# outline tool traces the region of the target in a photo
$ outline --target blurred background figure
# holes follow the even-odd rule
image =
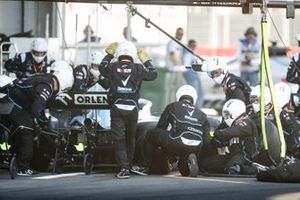
[[[183,48],[178,44],[174,41],[172,40],[168,42],[167,47],[167,67],[171,67],[177,65],[182,65],[183,63]],[[184,33],[183,28],[180,27],[176,29],[175,38],[179,41],[181,41]]]
[[[81,43],[86,42],[88,42],[88,38],[90,35],[90,42],[100,42],[101,38],[95,35],[94,36],[94,32],[91,26],[89,25],[87,25],[83,31],[83,32],[85,36],[85,38],[81,41],[80,41]]]
[[[196,72],[191,69],[188,69],[183,75],[186,82],[188,84],[194,87],[197,92],[198,98],[196,103],[196,107],[201,108],[203,104],[204,98],[203,94],[204,96],[202,85],[200,78]],[[183,54],[183,64],[186,66],[190,65],[197,62],[197,58],[186,50],[185,50]],[[192,39],[191,38],[188,42],[188,46],[191,50],[195,51],[197,44],[196,40]]]
[[[125,27],[124,27],[123,31],[123,35],[126,40],[133,42],[137,42],[137,39],[133,36],[132,35],[131,28],[130,30],[127,26]]]
[[[174,101],[174,92],[175,92],[178,85],[182,85],[184,82],[183,78],[180,73],[179,75],[177,70],[178,69],[174,66],[179,66],[183,65],[183,47],[178,44],[173,40],[171,40],[167,43],[166,56],[166,63],[165,67],[168,69],[168,73],[166,73],[165,81],[169,86],[167,90],[166,91],[165,100],[166,102],[170,102]],[[182,41],[183,35],[184,33],[183,28],[180,27],[176,29],[175,37],[178,41]]]
[[[259,78],[260,57],[261,44],[257,41],[257,34],[254,28],[250,27],[246,30],[245,34],[245,38],[240,40],[240,51],[238,57],[238,58],[241,63],[241,78],[250,84],[250,86],[254,86],[258,84]]]

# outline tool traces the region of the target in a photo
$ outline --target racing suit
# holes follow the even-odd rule
[[[143,80],[148,81],[154,80],[157,76],[157,73],[149,60],[143,64],[144,65],[128,62],[118,62],[108,63],[112,58],[112,56],[108,54],[101,63],[100,70],[101,75],[98,82],[107,90],[109,87],[108,100],[111,106],[111,125],[112,131],[116,139],[116,145],[115,154],[117,162],[121,168],[128,169],[132,163],[135,147],[135,135],[137,126],[138,112],[138,107],[139,91]]]
[[[287,104],[282,110],[279,115],[284,133],[285,138],[287,145],[287,154],[299,158],[300,154],[300,125],[297,119],[296,118],[295,113],[293,109],[288,109],[288,108]],[[272,121],[276,126],[276,122],[274,110],[273,108],[271,111],[266,114],[266,118]],[[258,114],[255,118],[259,118]]]
[[[250,119],[248,116],[245,116],[241,119],[236,121],[233,126],[218,130],[214,131],[214,137],[211,142],[219,146],[229,146],[230,153],[226,155],[226,159],[225,170],[226,173],[232,173],[231,169],[236,173],[246,173],[244,168],[250,162],[254,160],[258,152],[258,146],[257,146],[259,138],[259,132],[258,125],[259,127],[258,121]],[[232,147],[234,149],[232,152]]]
[[[72,88],[71,92],[76,93],[83,93],[87,92],[89,88],[93,86],[95,84],[90,76],[91,76],[87,65],[80,65],[76,66],[73,73],[74,75],[74,84]]]
[[[99,92],[103,92],[106,91],[101,85],[97,85],[97,82],[94,81],[92,76],[87,65],[79,65],[77,66],[76,66],[73,73],[74,77],[74,83],[72,88],[69,93],[72,97],[73,94],[80,93],[85,93],[89,91]],[[91,117],[96,118],[101,122],[103,122],[99,124],[103,127],[107,127],[107,124],[111,125],[110,124],[110,110],[104,110],[100,109],[102,110],[93,110],[93,112],[89,112],[89,114],[85,117]],[[81,109],[72,109],[71,113],[72,117],[72,121],[76,116],[82,117],[83,116],[78,116],[83,113]],[[108,63],[110,63],[112,57],[108,56],[104,60]],[[100,75],[99,79],[100,77],[104,78]],[[100,84],[99,80],[98,83]],[[99,116],[100,118],[97,117]]]
[[[206,115],[202,111],[195,107],[183,102],[179,101],[180,102],[175,102],[168,105],[163,112],[156,127],[148,131],[144,141],[145,147],[145,161],[144,165],[150,168],[153,158],[156,147],[160,147],[170,156],[178,156],[183,157],[191,153],[196,153],[197,157],[204,143],[207,142],[209,131],[209,123]],[[192,141],[199,141],[196,143],[192,145]]]
[[[294,55],[291,62],[290,62],[286,77],[286,80],[291,83],[294,83],[300,85],[300,70],[299,72],[300,68],[300,53],[298,53]],[[299,94],[299,89],[298,92]]]
[[[239,77],[233,74],[229,73],[228,73],[224,79],[222,86],[226,96],[226,102],[230,99],[238,99],[244,102],[247,107],[248,109],[246,110],[249,110],[251,106],[246,105],[250,105],[250,95],[251,89],[247,83]],[[236,138],[235,141],[236,144],[232,144],[230,148],[230,152],[234,155],[238,152],[242,151],[241,150],[242,146],[238,144],[239,142],[239,138]],[[222,119],[222,123],[216,128],[219,129],[223,129],[229,126],[226,125],[226,124]]]
[[[50,68],[51,64],[55,62],[55,60],[46,56],[45,57],[41,64],[40,63],[41,67],[39,69],[32,56],[31,52],[25,52],[27,53],[22,53],[17,55],[13,58],[8,60],[5,64],[4,67],[7,71],[8,72],[15,73],[18,79],[21,79],[29,76],[36,73],[46,73],[50,72]]]
[[[90,87],[92,87],[91,79],[89,77],[88,66],[86,65],[78,65],[78,67],[77,65],[73,71],[74,81],[74,83],[72,89],[68,92],[70,95],[71,96],[76,93],[86,93]],[[71,114],[71,116],[72,118],[78,115],[80,115],[84,112],[80,109],[72,109]]]
[[[280,118],[284,132],[286,141],[287,143],[287,153],[298,158],[300,158],[300,125],[298,121],[297,121],[293,110],[283,109],[280,114]]]
[[[289,65],[286,77],[286,79],[288,82],[300,85],[300,52],[298,53],[297,53],[293,56],[292,60]],[[295,108],[295,112],[297,117],[299,117],[299,108]],[[300,93],[300,86],[297,92],[298,93]]]
[[[15,131],[19,126],[23,126],[31,128],[45,126],[47,122],[47,119],[44,112],[48,100],[53,94],[53,76],[50,74],[37,74],[25,79],[19,81],[15,83],[13,88],[11,88],[7,91],[7,95],[8,101],[10,101],[14,104],[14,108],[9,116],[9,120],[12,125]],[[17,159],[19,170],[25,170],[29,168],[30,164],[33,154],[33,131],[26,129],[21,129],[13,135],[13,142],[17,155]]]
[[[230,99],[238,99],[244,102],[246,106],[250,104],[250,95],[251,89],[247,83],[239,77],[233,74],[229,73],[228,73],[223,82],[222,86],[226,96],[226,101],[228,101]]]

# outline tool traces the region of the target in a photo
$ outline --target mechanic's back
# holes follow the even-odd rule
[[[138,116],[138,107],[139,91],[143,80],[149,81],[153,80],[157,77],[157,73],[151,63],[150,57],[141,49],[137,49],[133,43],[126,41],[119,43],[113,43],[106,48],[107,55],[103,60],[101,64],[99,82],[105,89],[109,89],[109,94],[108,99],[111,106],[111,127],[116,139],[116,160],[119,165],[121,170],[115,177],[123,179],[131,177],[129,171],[131,167],[135,148],[135,138]],[[136,55],[138,56],[143,65],[133,62]],[[116,52],[117,62],[111,63],[110,62]]]
[[[139,91],[143,80],[144,81],[149,81],[154,80],[157,76],[157,72],[153,66],[152,67],[151,59],[147,57],[147,58],[141,60],[143,64],[134,63],[131,54],[129,47],[122,47],[121,43],[117,49],[122,49],[116,52],[116,57],[118,58],[118,62],[109,63],[109,64],[102,68],[100,68],[101,75],[106,78],[99,81],[101,85],[109,89],[110,99],[110,103],[113,104],[137,105],[137,102],[139,98]],[[129,48],[127,53],[126,48]],[[141,50],[137,53],[140,54]],[[121,50],[124,49],[124,52]]]
[[[177,101],[168,105],[161,116],[159,121],[157,125],[157,128],[159,128],[167,130],[170,124],[171,128],[172,127],[170,131],[173,132],[170,134],[179,134],[185,131],[190,131],[200,135],[209,133],[209,126],[206,115],[200,110],[193,105],[185,103],[186,102],[181,101]]]

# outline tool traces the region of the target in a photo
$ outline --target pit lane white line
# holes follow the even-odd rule
[[[81,172],[79,173],[73,173],[63,174],[53,175],[49,175],[37,177],[33,177],[32,179],[45,180],[54,179],[66,177],[70,177],[83,175],[86,173]]]
[[[228,180],[216,179],[211,179],[199,177],[194,177],[196,178],[190,177],[184,177],[179,174],[173,174],[164,176],[165,177],[171,178],[184,179],[192,180],[203,181],[218,182],[228,183],[239,184],[249,184],[248,182],[232,181]]]

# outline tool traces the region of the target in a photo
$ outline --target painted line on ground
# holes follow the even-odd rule
[[[163,177],[171,178],[184,179],[191,180],[202,181],[219,182],[227,183],[240,184],[249,184],[248,182],[234,181],[219,179],[210,178],[196,177],[184,177],[179,174],[169,174],[171,175],[166,175]]]
[[[77,173],[71,173],[63,174],[53,175],[49,175],[37,177],[33,177],[32,179],[45,180],[54,179],[66,177],[71,177],[76,176],[85,175],[85,173],[81,172]]]

